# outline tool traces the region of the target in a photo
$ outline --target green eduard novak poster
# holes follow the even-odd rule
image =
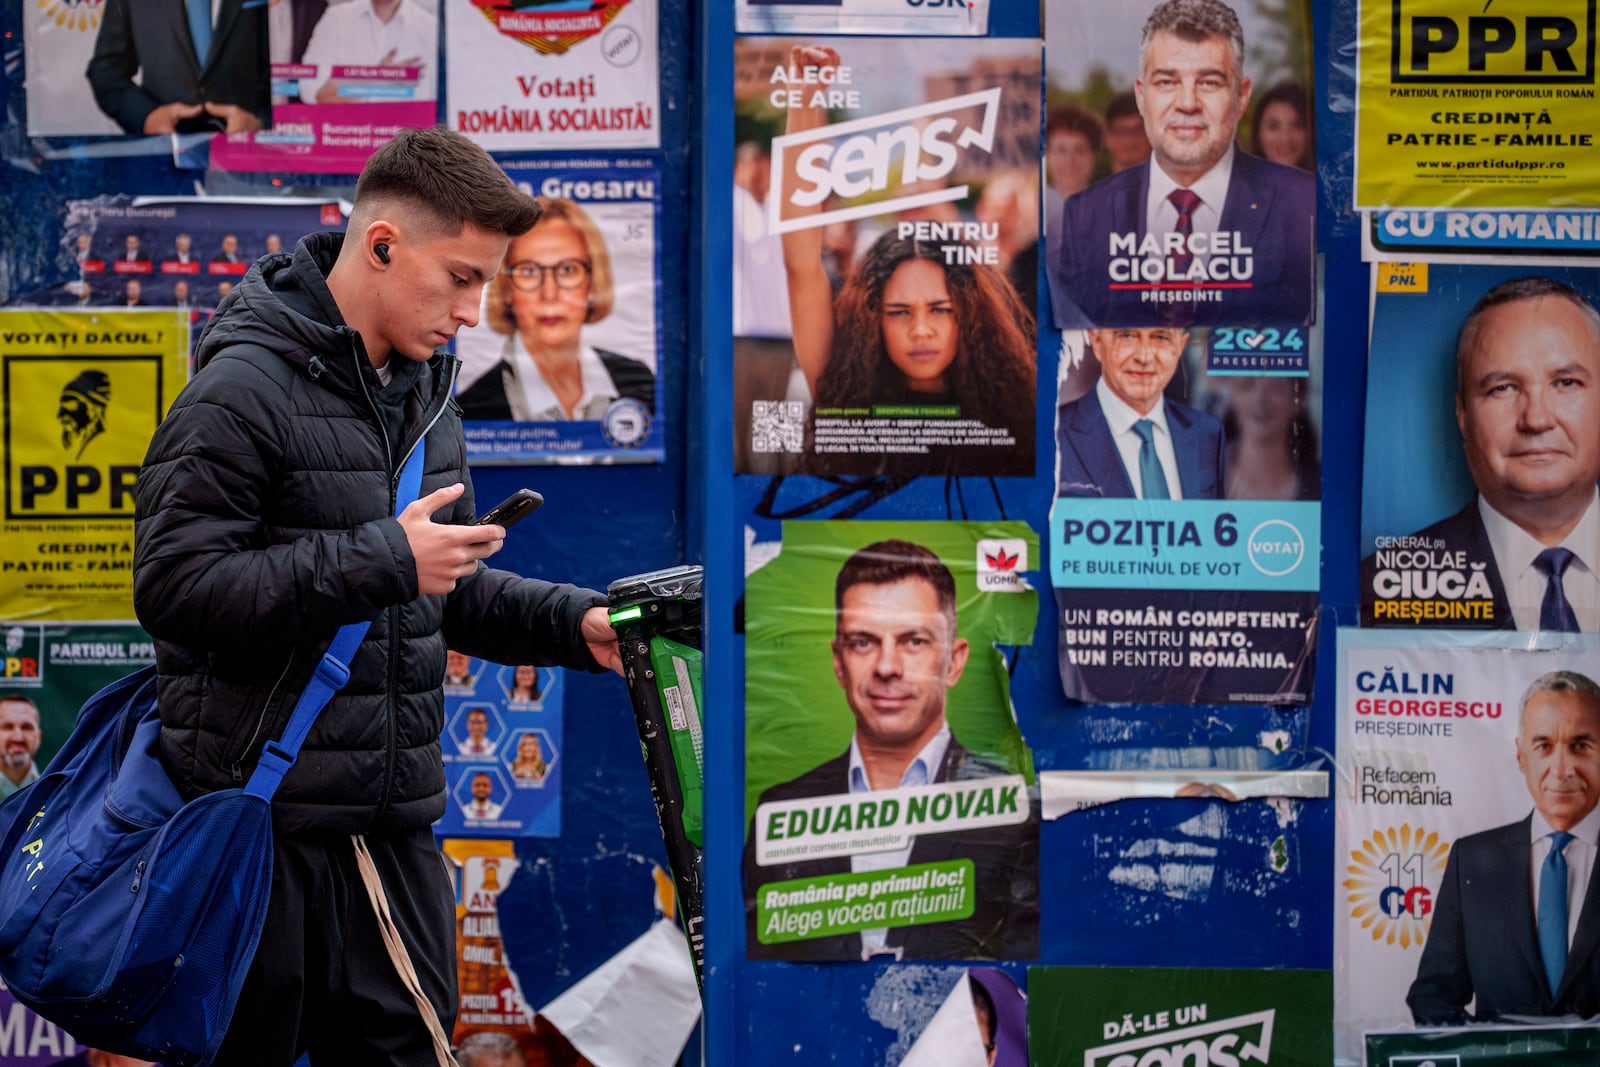
[[[1030,643],[1037,618],[1037,593],[1023,574],[1038,563],[1038,538],[1025,523],[789,522],[776,555],[748,576],[746,586],[746,812],[749,830],[744,865],[748,956],[795,960],[856,960],[881,955],[904,959],[1031,959],[1038,948],[1038,805],[1032,762],[1011,710],[1004,647]],[[751,555],[772,554],[775,546],[757,544]]]
[[[1199,1065],[1214,1067],[1326,1067],[1332,1060],[1332,980],[1328,971],[1141,968],[1035,967],[1028,970],[1028,1025],[1034,1067],[1168,1067]]]

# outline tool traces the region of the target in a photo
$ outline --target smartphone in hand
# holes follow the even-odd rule
[[[517,491],[483,515],[477,521],[479,525],[492,524],[508,528],[537,509],[544,502],[541,493],[525,488]]]

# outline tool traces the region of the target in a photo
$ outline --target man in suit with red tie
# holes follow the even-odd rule
[[[1235,145],[1237,127],[1251,96],[1251,80],[1243,74],[1244,34],[1235,11],[1221,0],[1164,0],[1145,21],[1135,94],[1152,152],[1148,162],[1117,172],[1068,199],[1049,229],[1048,273],[1056,324],[1063,329],[1101,326],[1216,325],[1297,325],[1310,321],[1314,310],[1315,179],[1309,173],[1252,156]]]
[[[1416,978],[1406,1000],[1418,1025],[1458,1025],[1468,1021],[1491,1022],[1506,1016],[1595,1016],[1600,1010],[1600,883],[1593,877],[1600,826],[1600,687],[1585,675],[1557,670],[1535,679],[1523,701],[1515,756],[1535,806],[1531,815],[1509,825],[1461,838],[1452,847]]]

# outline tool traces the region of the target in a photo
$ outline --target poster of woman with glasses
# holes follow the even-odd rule
[[[656,462],[663,456],[658,383],[659,328],[655,231],[659,202],[656,171],[619,161],[609,168],[575,168],[550,159],[502,159],[508,174],[544,205],[544,215],[530,232],[511,241],[502,269],[486,288],[480,324],[458,335],[457,352],[462,364],[455,395],[465,421],[469,455],[474,463],[585,462]]]

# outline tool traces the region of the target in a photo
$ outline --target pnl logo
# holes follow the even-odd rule
[[[1405,948],[1424,944],[1434,904],[1434,890],[1443,876],[1449,848],[1437,833],[1403,824],[1398,829],[1378,830],[1352,851],[1344,883],[1351,916],[1375,940]]]
[[[1020,539],[981,539],[977,547],[977,587],[980,592],[1023,592],[1032,588],[1021,573],[1029,569],[1027,541]]]
[[[0,659],[0,682],[7,686],[38,687],[43,683],[43,648],[42,627],[35,625],[11,624],[3,627],[3,655]]]
[[[1596,7],[1594,0],[1542,0],[1532,12],[1511,0],[1487,0],[1482,6],[1461,4],[1455,0],[1392,0],[1390,78],[1397,83],[1552,84],[1594,84]]]

